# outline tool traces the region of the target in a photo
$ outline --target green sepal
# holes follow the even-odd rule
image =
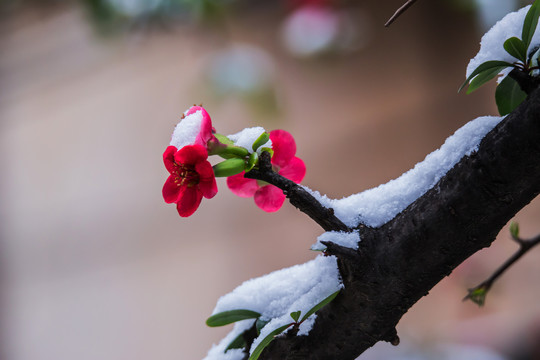
[[[245,171],[248,172],[253,169],[253,168],[258,162],[259,155],[255,152],[254,152],[250,154],[247,164],[245,168]]]
[[[242,349],[246,347],[246,342],[244,338],[243,333],[240,333],[227,347],[224,352],[225,354],[228,350],[235,349]]]
[[[244,159],[235,158],[231,158],[224,161],[213,166],[214,173],[216,177],[227,177],[241,173],[245,169],[246,163]]]
[[[264,349],[273,341],[276,336],[280,334],[293,324],[292,323],[290,324],[284,325],[276,329],[270,333],[260,342],[251,355],[248,360],[257,360],[261,354]]]
[[[302,318],[301,322],[305,321],[310,316],[332,301],[339,293],[342,290],[338,290],[327,297],[320,302],[308,311]]]
[[[234,145],[234,142],[227,137],[221,134],[217,134],[217,133],[213,135],[218,139],[218,141],[221,143],[227,145]]]
[[[227,325],[239,321],[254,318],[258,318],[262,315],[254,311],[242,309],[227,311],[215,314],[209,317],[206,321],[206,325],[210,327],[217,327]]]
[[[508,76],[506,76],[497,87],[495,93],[495,98],[499,113],[502,116],[509,114],[511,112],[519,105],[524,101],[527,95],[524,91],[522,91],[519,85],[515,80]]]
[[[512,221],[510,225],[509,230],[511,235],[514,239],[518,239],[519,237],[519,224],[516,222]]]
[[[493,60],[495,61],[489,61],[485,62],[480,65],[474,70],[460,87],[457,92],[459,92],[475,77],[481,73],[488,71],[492,73],[497,69],[498,69],[497,73],[503,69],[507,67],[513,67],[514,65],[504,61],[499,61]],[[485,80],[488,81],[489,79]]]
[[[269,138],[269,134],[267,132],[263,132],[255,141],[252,145],[253,152],[254,151],[255,151],[261,146],[268,142]]]
[[[292,319],[296,322],[298,322],[298,321],[300,317],[301,311],[294,311],[296,312],[291,312],[290,315]]]
[[[520,39],[516,37],[511,37],[504,42],[503,46],[506,51],[512,56],[521,61],[525,64],[527,61],[527,49],[525,43]]]
[[[524,21],[522,31],[522,40],[525,46],[526,50],[527,50],[529,46],[536,29],[538,21],[540,14],[540,0],[536,0],[531,6],[526,15]]]

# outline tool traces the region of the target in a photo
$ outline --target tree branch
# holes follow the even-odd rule
[[[513,236],[513,238],[520,246],[519,250],[504,263],[487,279],[475,287],[468,290],[468,295],[462,300],[464,301],[469,299],[471,300],[480,306],[483,306],[485,302],[485,298],[488,292],[496,280],[508,269],[524,255],[530,250],[540,243],[540,235],[539,235],[532,239],[526,240]]]
[[[326,231],[351,231],[351,229],[335,216],[332,208],[327,208],[321,205],[317,199],[316,199],[303,188],[297,184],[273,171],[271,163],[271,155],[267,152],[262,152],[259,161],[259,166],[246,173],[244,176],[248,178],[260,180],[267,182],[281,189],[289,199],[291,204],[309,216]]]
[[[396,19],[410,7],[417,1],[415,0],[408,0],[405,4],[400,7],[384,25],[385,27],[389,27]]]
[[[523,103],[496,126],[481,142],[477,151],[463,158],[430,190],[392,220],[379,228],[358,227],[361,239],[357,253],[335,251],[340,271],[345,287],[337,298],[318,312],[316,321],[308,336],[282,337],[276,339],[262,352],[261,359],[285,360],[298,359],[328,360],[333,359],[352,360],[380,340],[397,342],[397,336],[393,336],[396,325],[409,308],[468,257],[491,244],[502,227],[521,209],[540,193],[540,90],[535,89]]]

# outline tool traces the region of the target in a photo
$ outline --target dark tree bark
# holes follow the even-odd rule
[[[531,90],[528,99],[492,130],[482,141],[477,152],[463,158],[430,190],[392,220],[379,228],[359,227],[362,239],[357,252],[328,242],[328,253],[336,255],[345,287],[335,300],[319,311],[315,324],[308,336],[286,336],[275,339],[264,351],[260,359],[322,359],[354,359],[379,341],[400,342],[394,328],[407,310],[462,262],[481,249],[490,246],[503,226],[520,210],[540,193],[540,89]]]

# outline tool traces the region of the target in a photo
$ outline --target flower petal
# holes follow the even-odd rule
[[[272,142],[272,147],[274,151],[274,154],[272,158],[272,164],[278,165],[279,167],[283,167],[287,165],[289,161],[293,158],[296,152],[296,146],[295,141],[292,135],[288,132],[284,130],[274,130],[270,132],[270,138]]]
[[[272,185],[267,185],[262,187],[255,193],[254,198],[256,205],[263,210],[267,212],[275,212],[280,209],[283,204],[286,197],[282,190]]]
[[[186,117],[198,111],[201,111],[202,119],[200,129],[194,143],[206,147],[207,142],[214,137],[212,130],[212,124],[210,116],[204,108],[200,106],[193,106],[185,113]]]
[[[218,190],[217,185],[214,174],[211,164],[207,161],[203,161],[195,164],[195,170],[199,175],[199,187],[204,197],[209,199],[213,197],[217,194]]]
[[[279,174],[296,183],[298,183],[302,181],[306,173],[306,168],[305,163],[301,159],[297,157],[293,157],[289,163],[284,167],[279,170]]]
[[[177,163],[181,164],[190,165],[194,165],[199,162],[206,160],[208,156],[207,150],[203,146],[199,145],[187,145],[182,148],[175,154],[174,158]]]
[[[252,197],[259,188],[256,179],[249,179],[244,177],[245,171],[238,174],[231,176],[227,178],[227,184],[230,190],[236,195],[242,197]]]
[[[166,181],[163,187],[162,191],[163,197],[166,203],[172,203],[176,202],[179,196],[180,190],[180,186],[177,185],[174,180],[175,180],[174,176],[170,175]]]
[[[200,204],[202,199],[202,193],[195,187],[182,186],[180,192],[178,199],[177,206],[177,211],[181,217],[187,217],[191,215],[196,211]]]
[[[174,160],[174,156],[177,151],[177,148],[173,146],[168,146],[164,152],[163,155],[163,159],[166,169],[170,172],[168,173],[172,173],[175,167]]]

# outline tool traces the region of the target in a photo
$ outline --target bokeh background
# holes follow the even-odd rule
[[[375,1],[150,0],[26,1],[4,0],[0,10],[0,358],[8,360],[76,360],[200,359],[229,329],[205,327],[217,299],[247,279],[308,260],[317,255],[308,249],[323,230],[287,203],[278,213],[264,214],[251,200],[234,197],[220,179],[218,196],[204,202],[190,219],[179,218],[174,207],[163,202],[160,191],[168,174],[160,157],[182,112],[195,103],[205,104],[219,133],[230,134],[250,126],[287,129],[296,137],[298,153],[309,169],[303,184],[337,198],[367,189],[397,177],[442,144],[456,129],[477,116],[496,114],[493,83],[472,94],[457,93],[469,59],[478,51],[480,35],[505,13],[528,2],[506,0],[448,1],[420,1],[387,29],[382,26],[403,0]],[[398,328],[403,344],[396,348],[381,343],[361,357],[367,359],[539,359],[540,320],[539,249],[533,250],[494,286],[483,309],[462,300],[467,288],[479,283],[517,249],[505,229],[491,247],[476,254],[440,283],[403,318]],[[540,202],[536,200],[516,217],[525,238],[540,233]]]

